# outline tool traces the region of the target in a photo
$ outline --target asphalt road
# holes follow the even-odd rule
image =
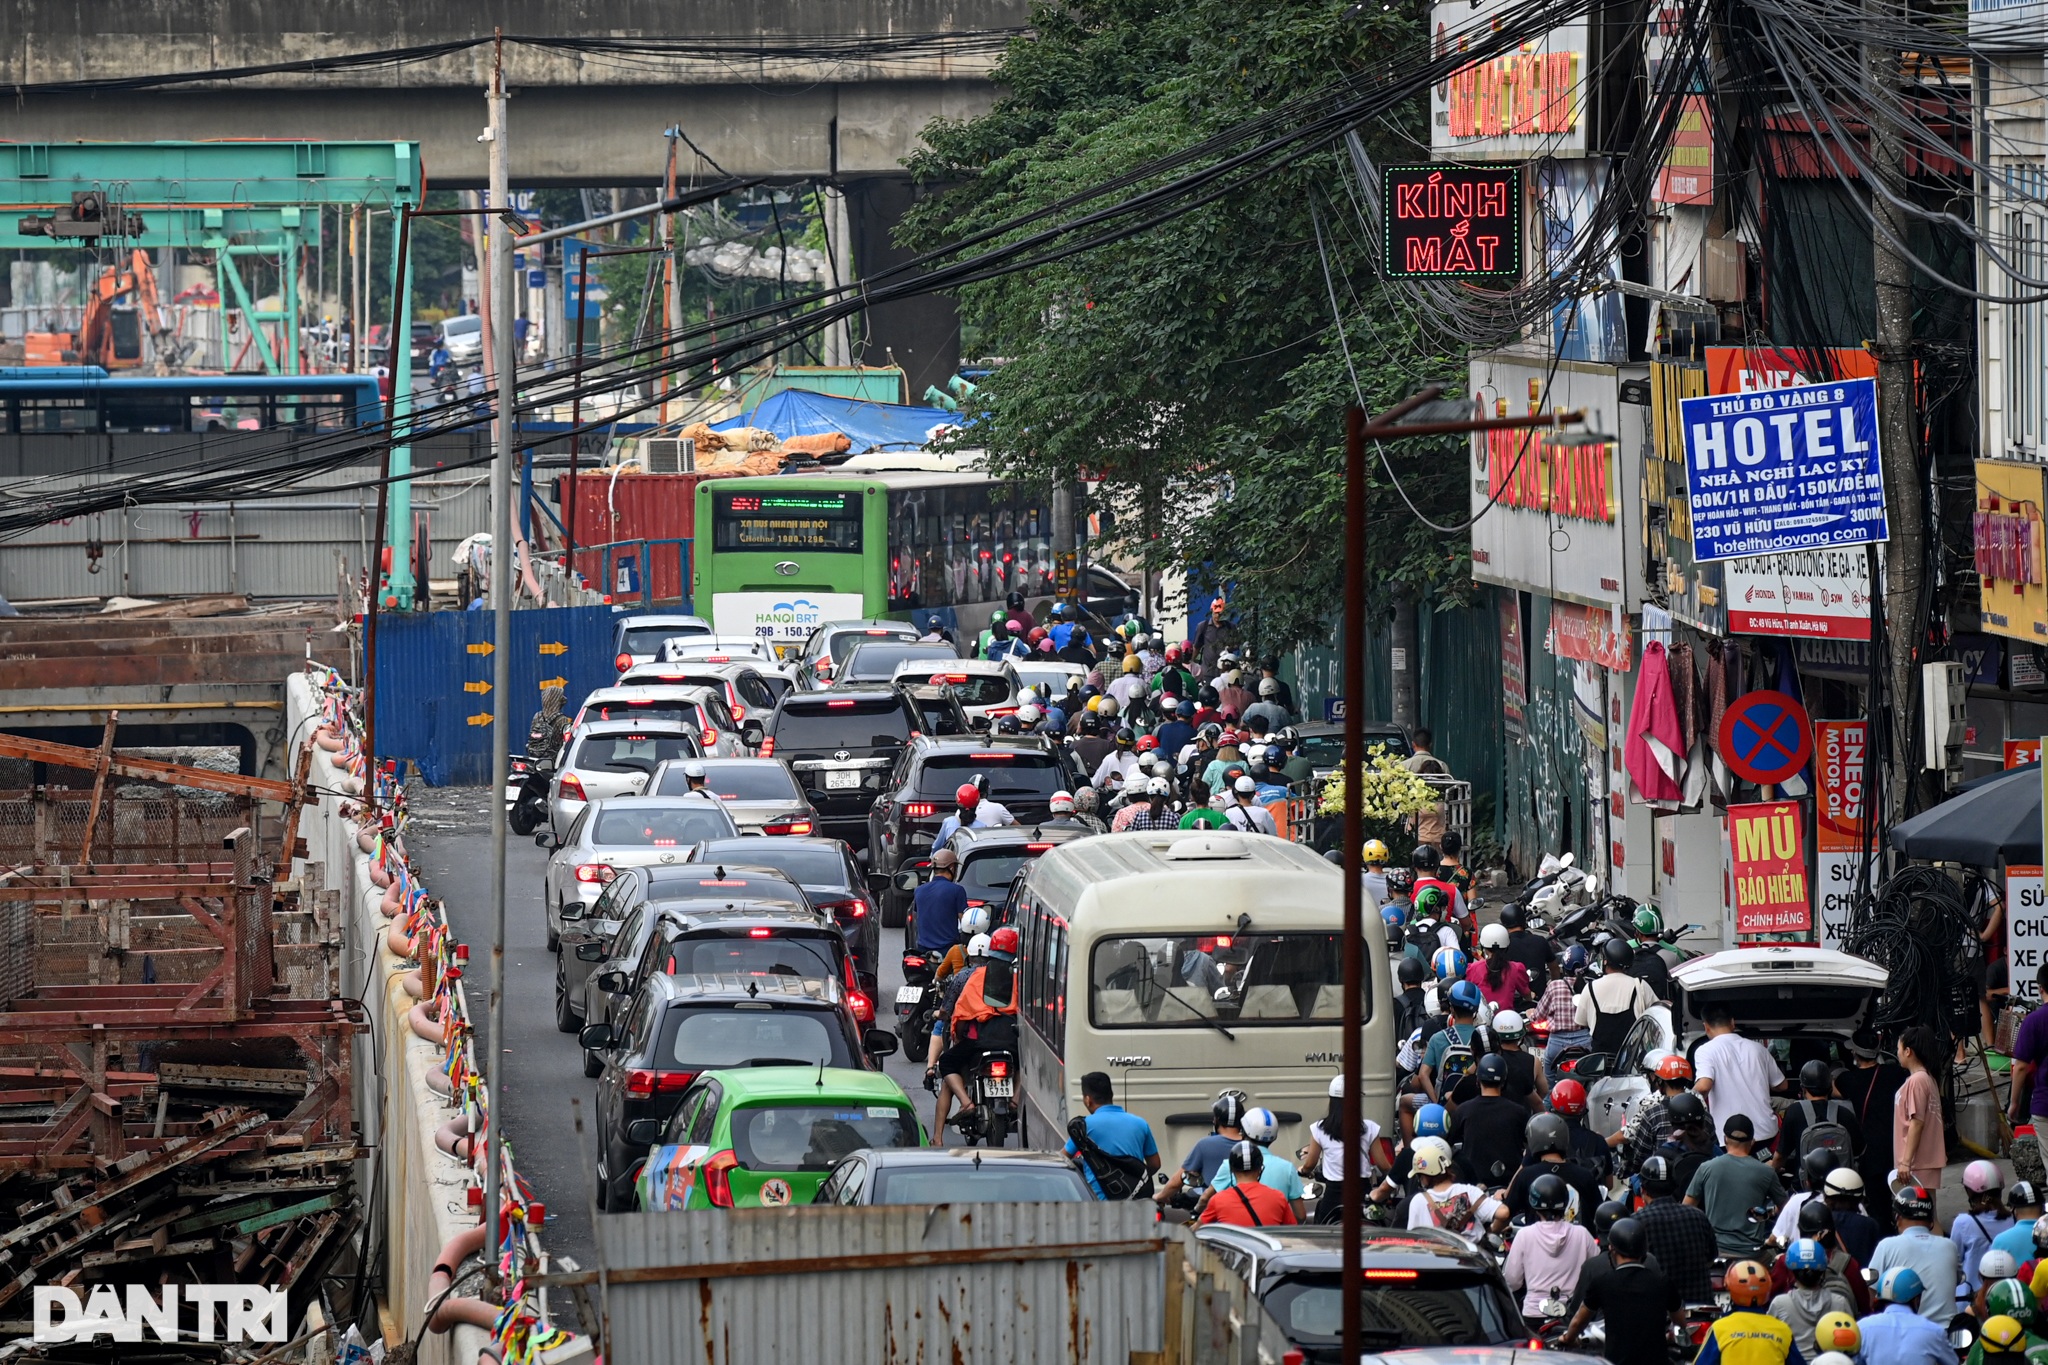
[[[591,1235],[594,1135],[588,1135],[580,1153],[570,1101],[581,1098],[586,1124],[591,1121],[595,1083],[583,1076],[580,1051],[573,1037],[556,1030],[553,1015],[554,956],[546,950],[540,886],[547,854],[530,840],[508,833],[507,879],[506,1028],[502,1078],[491,1077],[517,1169],[549,1210],[543,1239],[552,1256],[570,1255],[582,1266],[595,1265]],[[413,819],[406,842],[428,886],[444,900],[455,934],[471,948],[467,996],[480,1015],[487,1010],[491,933],[490,820],[495,812],[483,788],[428,788],[422,784],[407,792]],[[901,929],[881,931],[878,1026],[894,1028],[893,1002],[900,980]],[[922,1089],[923,1058],[889,1057],[884,1069],[916,1102],[929,1127],[933,1100]],[[487,1017],[478,1020],[481,1045],[489,1049]]]

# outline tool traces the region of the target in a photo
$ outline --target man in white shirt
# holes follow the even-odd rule
[[[1787,1090],[1786,1079],[1766,1045],[1737,1034],[1730,1012],[1724,1005],[1707,1005],[1703,1018],[1708,1037],[1694,1053],[1695,1090],[1702,1095],[1719,1131],[1727,1115],[1742,1114],[1752,1117],[1759,1148],[1774,1139],[1780,1124],[1770,1104],[1770,1095]]]
[[[1257,785],[1250,776],[1240,776],[1234,785],[1235,803],[1222,809],[1227,826],[1241,831],[1277,835],[1277,825],[1271,811],[1255,803]]]

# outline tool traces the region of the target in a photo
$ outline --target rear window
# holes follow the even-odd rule
[[[758,763],[737,764],[732,766],[707,766],[706,785],[715,795],[728,800],[754,801],[795,800],[801,795],[788,768],[773,760],[765,760]],[[672,769],[664,774],[660,795],[680,795],[688,791],[688,779],[680,769]]]
[[[1015,852],[993,853],[967,860],[962,868],[961,884],[971,897],[984,900],[991,894],[1001,894],[1006,892],[1017,872],[1029,861],[1039,855],[1020,851]]]
[[[685,735],[669,735],[604,734],[584,736],[579,742],[570,767],[575,769],[621,771],[651,771],[652,765],[666,760],[699,757],[702,750],[694,737]]]
[[[893,639],[908,642],[915,641],[918,637],[917,633],[907,628],[896,630],[880,627],[842,631],[835,634],[829,640],[830,655],[835,664],[843,662],[856,646],[873,641]]]
[[[1000,675],[974,674],[948,674],[941,669],[927,675],[922,673],[907,675],[905,680],[921,682],[928,681],[949,687],[959,702],[966,706],[996,706],[1004,704],[1013,699],[1009,679]]]
[[[843,979],[838,949],[841,941],[836,933],[829,937],[729,937],[722,934],[673,940],[666,957],[655,965],[655,970],[671,975],[787,976],[816,981]]]
[[[732,1114],[731,1125],[735,1154],[742,1168],[755,1171],[828,1170],[842,1159],[864,1148],[903,1148],[921,1145],[917,1122],[908,1108],[851,1101],[837,1104],[790,1104],[742,1108]]]
[[[898,665],[910,660],[930,660],[937,666],[959,659],[951,647],[914,642],[864,641],[847,658],[842,678],[867,679],[887,679],[893,676]]]
[[[836,749],[842,747],[897,747],[907,742],[911,727],[902,702],[894,697],[875,697],[827,702],[806,701],[802,706],[786,705],[776,722],[774,734],[778,757],[794,749]]]
[[[725,1005],[670,1008],[663,1023],[664,1033],[656,1052],[680,1068],[695,1071],[778,1061],[800,1065],[857,1066],[835,1012],[785,1006],[753,1008]]]
[[[1501,1344],[1527,1336],[1518,1311],[1506,1292],[1486,1276],[1467,1273],[1414,1272],[1414,1278],[1366,1280],[1361,1294],[1366,1350],[1382,1353],[1395,1348]],[[1261,1298],[1290,1341],[1309,1346],[1341,1345],[1343,1301],[1337,1273],[1323,1272],[1284,1277]]]
[[[1004,1203],[1080,1202],[1093,1198],[1079,1176],[1071,1171],[1055,1168],[1014,1165],[1008,1162],[985,1162],[976,1171],[962,1163],[954,1166],[883,1169],[876,1174],[872,1200],[875,1204]]]
[[[656,719],[677,721],[693,725],[702,725],[702,720],[694,703],[671,699],[648,699],[631,701],[607,700],[592,702],[585,707],[580,716],[582,722],[610,720],[635,720]]]
[[[1055,756],[1033,752],[993,751],[974,753],[934,753],[923,762],[918,779],[918,792],[925,795],[949,795],[975,774],[986,774],[989,785],[988,794],[1000,801],[1006,797],[1048,797],[1065,786],[1067,776]]]
[[[600,813],[590,840],[593,845],[649,847],[691,846],[705,840],[730,837],[735,826],[723,810],[705,804],[703,809],[663,807],[638,808],[627,806],[609,806]]]
[[[698,627],[674,624],[661,626],[628,627],[622,636],[621,651],[630,654],[659,656],[664,642],[670,639],[704,635],[710,633]]]
[[[801,889],[788,880],[765,872],[749,873],[737,867],[724,869],[714,860],[708,864],[658,869],[660,874],[650,880],[649,899],[659,901],[695,901],[714,900],[722,902],[769,901],[806,906],[807,899]],[[742,860],[735,857],[723,861],[739,864]]]
[[[845,856],[837,847],[800,843],[785,839],[748,838],[743,840],[721,843],[705,850],[704,862],[715,863],[724,860],[774,868],[802,884],[841,886],[848,885]]]
[[[1096,1028],[1205,1028],[1220,1020],[1231,1027],[1329,1025],[1342,1021],[1341,944],[1337,934],[1290,933],[1266,935],[1197,935],[1101,939],[1092,950],[1089,1010]]]

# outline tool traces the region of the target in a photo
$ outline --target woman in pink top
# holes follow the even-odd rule
[[[1476,985],[1485,999],[1498,1010],[1516,1009],[1518,1000],[1531,996],[1531,981],[1525,964],[1508,959],[1509,933],[1502,925],[1488,925],[1480,934],[1480,943],[1485,955],[1467,969],[1466,979]]]
[[[1937,1188],[1947,1161],[1940,1096],[1936,1082],[1927,1069],[1930,1063],[1942,1060],[1941,1042],[1931,1029],[1921,1025],[1907,1029],[1895,1044],[1898,1061],[1909,1072],[1894,1101],[1894,1166],[1899,1175],[1931,1189]]]

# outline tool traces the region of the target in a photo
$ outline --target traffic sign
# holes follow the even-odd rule
[[[1768,690],[1749,692],[1729,706],[1718,732],[1718,750],[1731,769],[1744,780],[1761,785],[1781,784],[1800,772],[1812,756],[1813,741],[1809,718],[1801,704],[1785,693]]]

